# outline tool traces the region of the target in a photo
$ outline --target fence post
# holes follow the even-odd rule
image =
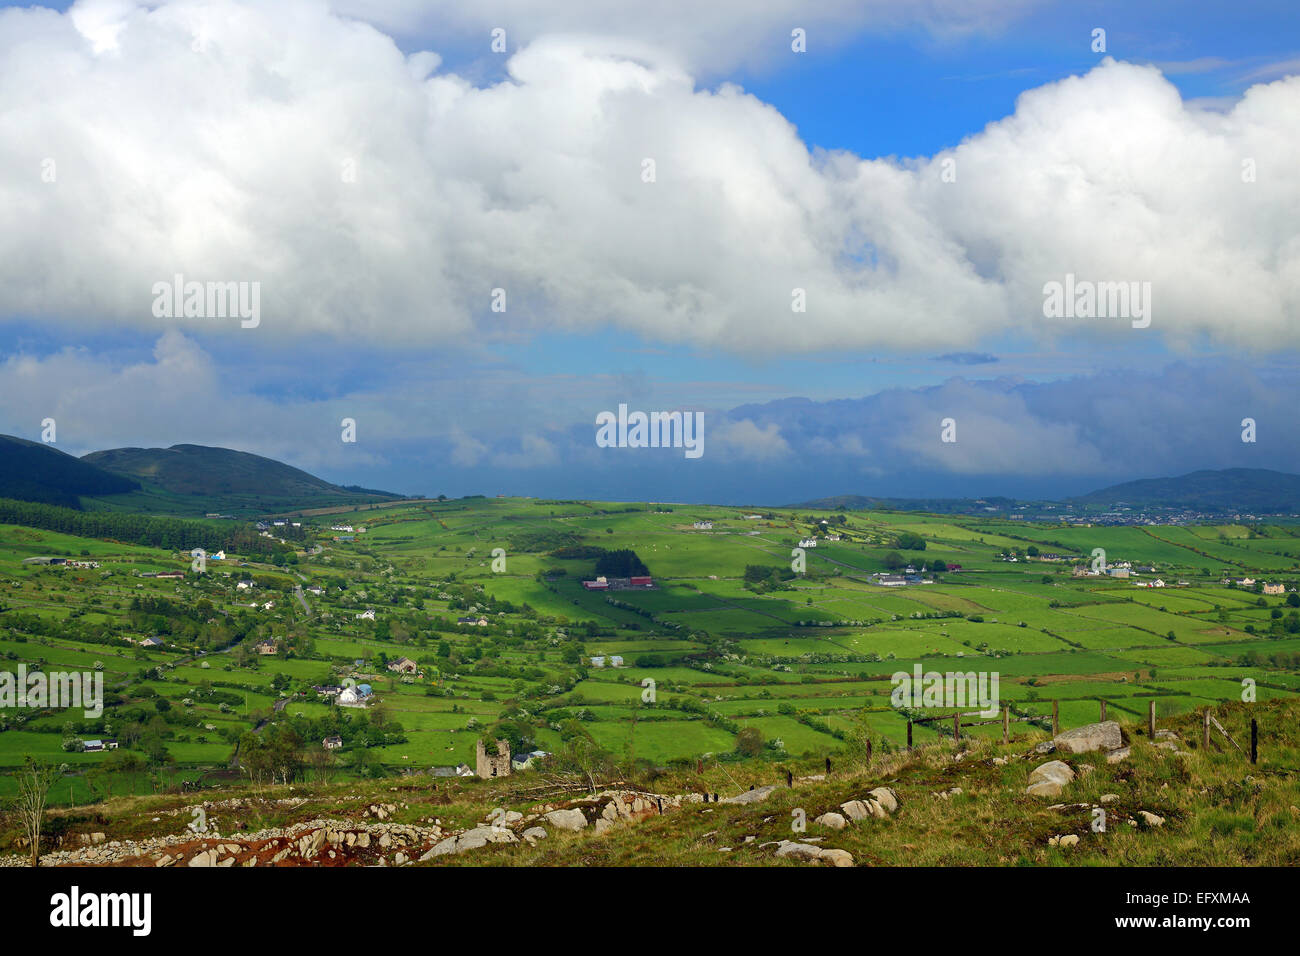
[[[1059,706],[1058,701],[1053,700],[1052,725],[1052,731],[1053,737],[1058,736],[1060,732],[1059,725]]]
[[[1009,705],[1005,705],[1003,710],[1002,731],[1002,742],[1004,745],[1009,743],[1009,738],[1010,712]]]
[[[1156,701],[1153,699],[1149,701],[1148,726],[1148,736],[1154,742],[1156,731]]]
[[[1255,764],[1257,760],[1258,725],[1256,719],[1252,718],[1251,725],[1251,751],[1250,755],[1251,763]]]
[[[960,712],[958,712],[953,714],[954,728],[954,740],[957,741],[960,737]]]
[[[907,747],[910,752],[913,746],[913,723],[910,718],[907,723]]]
[[[1204,708],[1203,725],[1202,746],[1207,752],[1210,746],[1211,717],[1209,705]]]
[[[1106,702],[1103,698],[1100,702],[1100,721],[1105,722],[1107,718],[1107,706]]]

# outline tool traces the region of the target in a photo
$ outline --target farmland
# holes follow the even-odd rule
[[[10,524],[0,527],[0,667],[102,673],[107,705],[98,717],[76,709],[6,707],[0,711],[0,798],[13,793],[12,773],[28,756],[69,766],[52,800],[77,804],[114,795],[244,783],[279,771],[303,780],[384,776],[473,763],[475,743],[484,735],[508,739],[513,752],[559,752],[581,740],[626,764],[692,765],[698,760],[821,758],[842,750],[860,726],[885,749],[903,745],[908,716],[890,705],[891,674],[913,668],[999,674],[1001,702],[1018,715],[1045,715],[1055,700],[1065,727],[1097,719],[1102,699],[1119,714],[1142,716],[1153,699],[1168,716],[1219,701],[1240,701],[1248,678],[1260,701],[1300,694],[1300,532],[1287,525],[1086,528],[911,513],[763,510],[757,519],[727,507],[470,497],[308,517],[274,555],[230,553],[193,571],[189,551],[125,544]],[[603,555],[633,552],[654,578],[653,588],[587,591]],[[366,685],[368,707],[341,707],[315,688]],[[1104,549],[1109,566],[1131,565],[1129,578],[1087,573],[1093,549]],[[918,582],[885,588],[876,575],[909,567]],[[794,572],[792,551],[808,536],[817,539]],[[117,749],[87,753],[85,740],[113,740]],[[342,521],[357,525],[351,541],[330,528]],[[919,739],[935,739],[938,725],[917,725]],[[411,674],[387,666],[404,657],[417,665]],[[324,753],[320,741],[335,734],[343,745]],[[35,563],[50,556],[97,566]]]

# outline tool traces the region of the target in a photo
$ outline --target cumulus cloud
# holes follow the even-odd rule
[[[1013,114],[939,155],[906,161],[812,152],[776,109],[731,85],[701,90],[684,59],[613,30],[581,36],[547,34],[559,20],[536,20],[536,38],[509,56],[507,80],[483,87],[442,69],[437,51],[407,55],[380,29],[304,0],[265,5],[224,0],[143,5],[97,0],[62,14],[34,8],[0,10],[0,314],[246,337],[251,344],[310,334],[403,347],[469,341],[472,337],[620,327],[654,340],[768,355],[831,349],[965,349],[997,334],[1054,341],[1079,334],[1129,342],[1163,338],[1177,345],[1208,338],[1238,350],[1293,348],[1300,337],[1300,182],[1290,171],[1300,147],[1300,76],[1253,87],[1226,113],[1188,105],[1155,68],[1105,61],[1091,72],[1023,93]],[[151,312],[153,284],[180,274],[190,281],[260,281],[263,320],[256,331],[222,319],[156,319]],[[1152,327],[1134,330],[1128,321],[1043,318],[1043,284],[1072,274],[1087,281],[1150,281]],[[803,290],[807,312],[792,312],[793,290]],[[787,15],[779,4],[765,9],[770,23]],[[924,9],[951,13],[958,5],[934,2]]]
[[[790,446],[781,435],[777,425],[772,422],[761,428],[748,418],[737,421],[725,421],[708,436],[711,449],[720,449],[722,454],[729,459],[760,461],[785,459],[791,455]]]

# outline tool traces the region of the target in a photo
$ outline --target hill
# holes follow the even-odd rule
[[[217,512],[243,514],[266,513],[293,507],[320,507],[356,504],[401,497],[392,493],[337,486],[304,471],[266,457],[229,449],[180,443],[169,448],[121,448],[88,453],[80,461],[135,482],[141,491],[129,495],[100,497],[85,504],[93,508],[185,514],[197,514]]]
[[[1263,469],[1200,470],[1177,477],[1137,480],[1108,487],[1068,500],[1078,504],[1174,507],[1205,511],[1235,511],[1255,513],[1291,513],[1300,511],[1300,476]]]
[[[967,498],[895,498],[846,495],[824,497],[789,506],[799,509],[917,511],[935,514],[976,514],[1027,511],[1026,517],[1052,518],[1051,510],[1059,514],[1061,505],[1092,511],[1117,508],[1193,511],[1212,515],[1300,513],[1300,476],[1263,469],[1199,470],[1182,476],[1135,480],[1107,487],[1083,495],[1060,499],[1054,502],[1032,502],[1003,497]]]
[[[93,463],[74,457],[45,444],[10,436],[0,436],[0,497],[78,508],[81,495],[113,495],[129,493],[141,487],[134,479],[98,467]]]

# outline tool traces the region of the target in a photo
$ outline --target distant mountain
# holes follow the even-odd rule
[[[130,478],[106,470],[58,450],[51,445],[0,434],[0,497],[78,508],[81,495],[112,495],[132,492],[141,486]]]
[[[1005,497],[904,499],[846,495],[821,498],[788,507],[816,510],[882,510],[915,511],[944,514],[980,514],[1021,510],[1063,513],[1062,508],[1090,511],[1108,510],[1113,508],[1187,510],[1219,514],[1300,514],[1300,476],[1262,469],[1201,470],[1175,477],[1136,480],[1104,488],[1084,495],[1063,499],[1056,503],[1022,501]]]
[[[1300,513],[1300,475],[1260,469],[1199,470],[1179,477],[1136,480],[1116,485],[1070,499],[1069,503],[1095,506],[1122,505],[1133,507],[1159,507],[1221,512],[1225,511],[1255,513]]]

